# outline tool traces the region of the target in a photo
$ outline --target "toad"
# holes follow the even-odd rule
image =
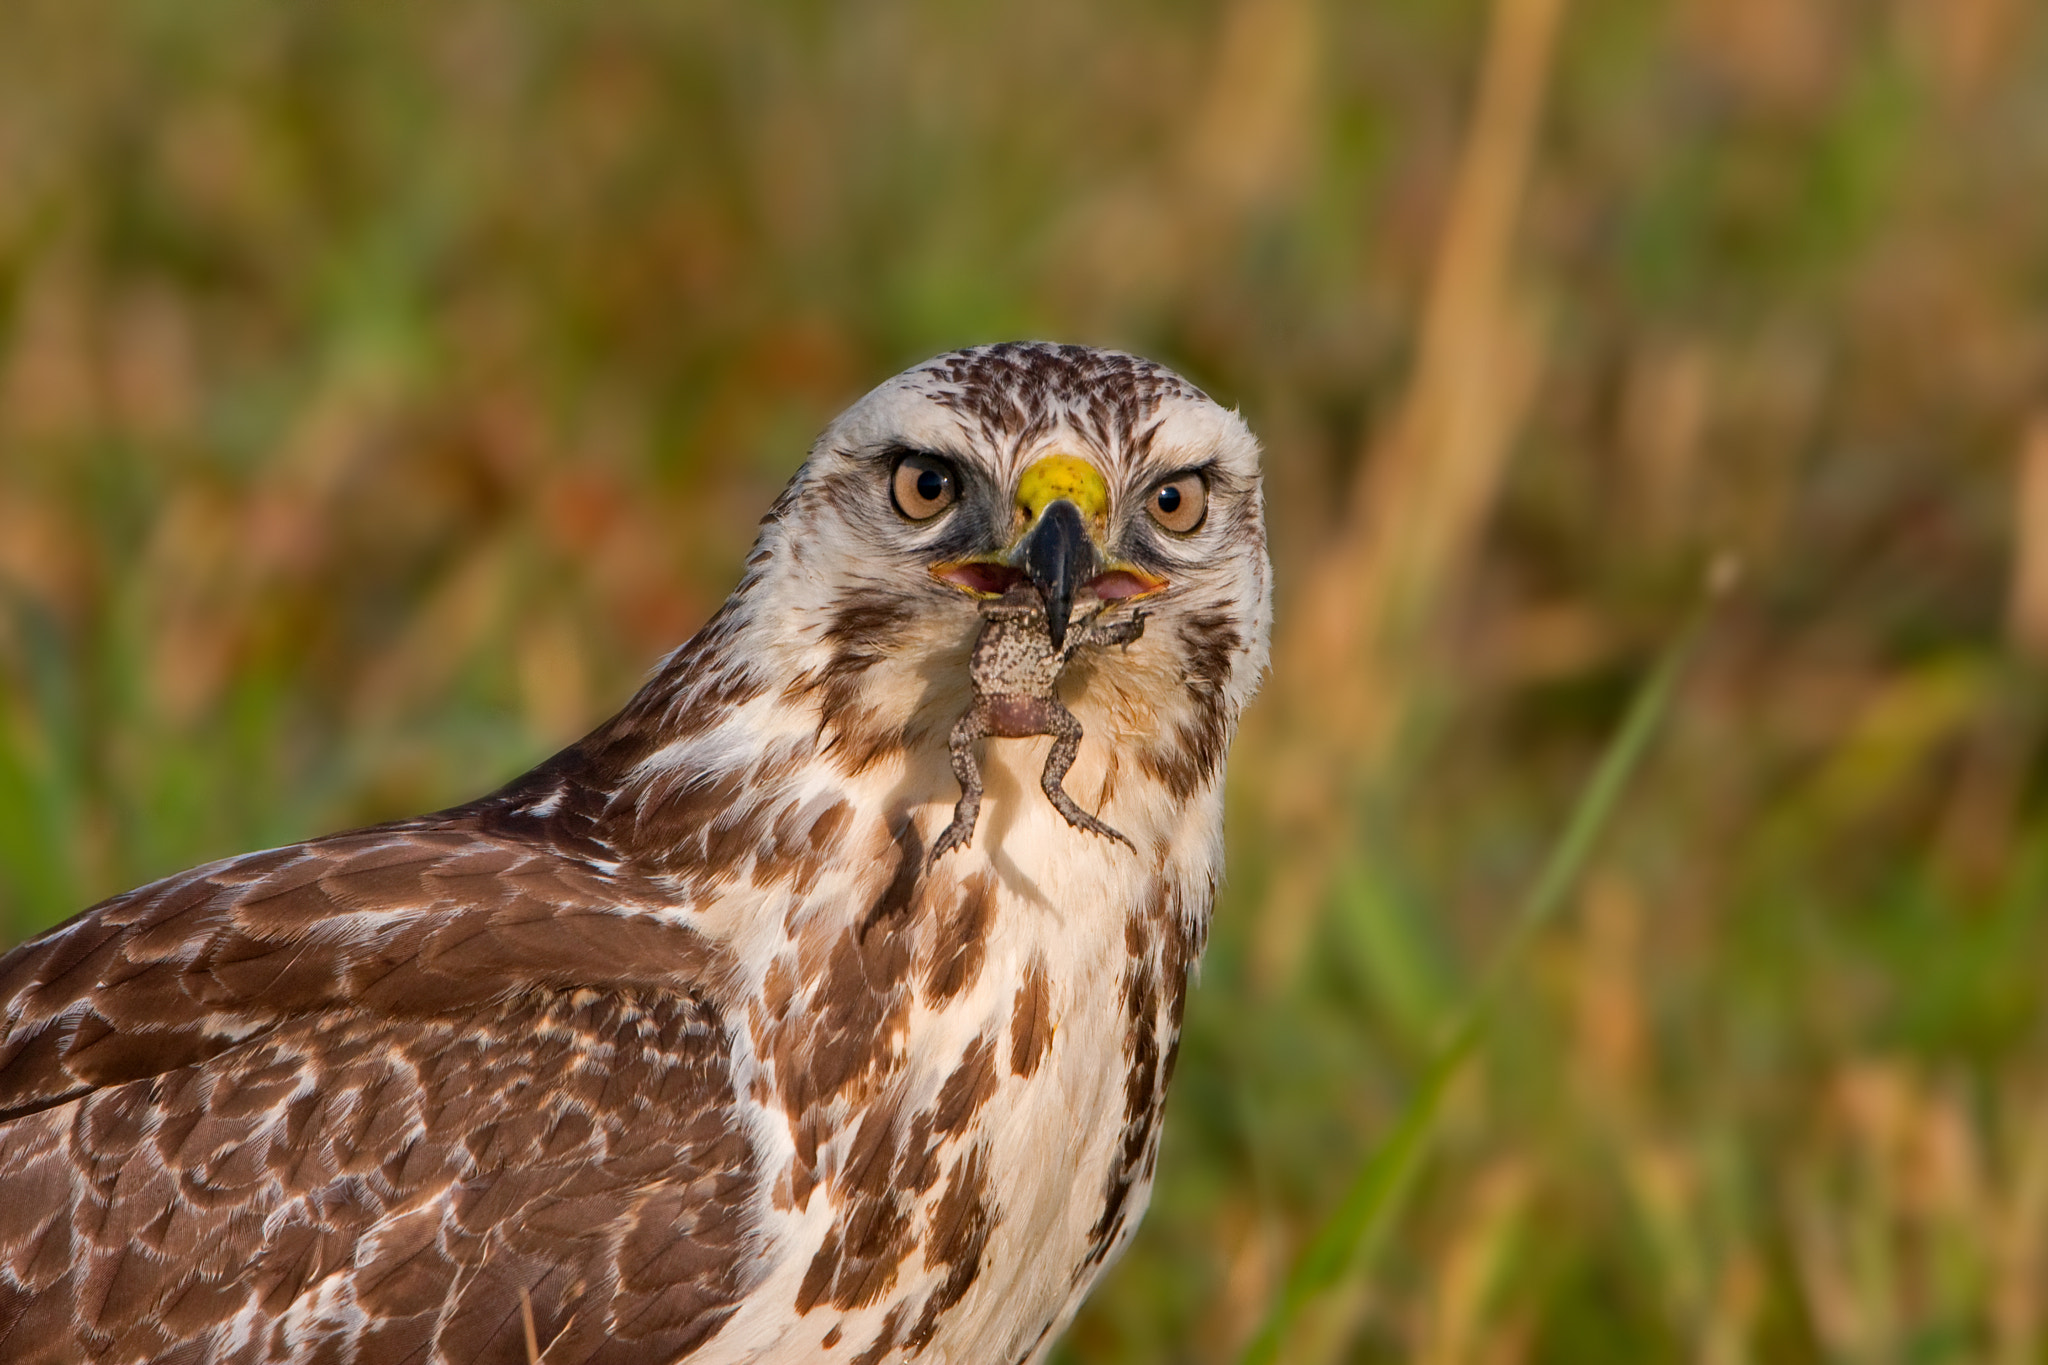
[[[973,746],[985,737],[1019,738],[1049,734],[1054,740],[1041,775],[1041,788],[1055,809],[1074,827],[1131,846],[1128,838],[1080,808],[1064,790],[1063,780],[1076,758],[1083,727],[1055,695],[1058,679],[1078,649],[1131,644],[1143,634],[1143,612],[1107,624],[1099,620],[1108,603],[1072,623],[1059,645],[1053,643],[1045,609],[1029,587],[1020,587],[982,606],[983,623],[969,662],[973,702],[949,733],[950,764],[962,790],[951,822],[932,846],[929,862],[971,842],[982,796],[981,770]]]

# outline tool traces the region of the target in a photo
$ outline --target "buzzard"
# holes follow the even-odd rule
[[[9,1361],[733,1362],[1038,1361],[1131,1233],[1147,1200],[1186,988],[1203,946],[1218,874],[1225,751],[1266,663],[1269,602],[1257,445],[1241,420],[1167,369],[1126,354],[1033,342],[950,352],[884,383],[832,423],[766,516],[736,592],[611,721],[494,794],[444,812],[213,863],[106,901],[0,958],[0,1358]]]

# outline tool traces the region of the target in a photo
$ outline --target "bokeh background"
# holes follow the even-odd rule
[[[944,347],[1025,335],[1119,345],[1168,361],[1245,414],[1265,441],[1280,593],[1276,669],[1233,762],[1232,867],[1184,1051],[1151,1219],[1061,1348],[1064,1362],[1223,1361],[1243,1348],[1307,1237],[1401,1108],[1644,667],[1687,615],[1715,556],[1743,565],[1652,758],[1573,902],[1522,966],[1400,1219],[1285,1349],[1297,1361],[2039,1361],[2048,1358],[2048,798],[2041,668],[2048,663],[2048,15],[2029,0],[1057,0],[999,7],[902,0],[327,3],[9,0],[0,48],[0,939],[19,939],[100,897],[204,859],[447,804],[491,787],[603,717],[728,591],[759,515],[829,415],[883,376]]]

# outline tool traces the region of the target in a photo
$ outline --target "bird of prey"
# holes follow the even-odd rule
[[[1119,352],[1018,342],[947,353],[882,384],[832,423],[766,516],[735,593],[614,718],[496,793],[440,813],[216,862],[108,900],[0,958],[0,1359],[10,1362],[757,1362],[1038,1362],[1132,1232],[1147,1200],[1188,981],[1202,951],[1219,871],[1224,757],[1267,658],[1269,599],[1257,445],[1239,417],[1163,367]],[[969,781],[979,802],[939,857]],[[985,669],[969,660],[996,629],[1010,632]]]

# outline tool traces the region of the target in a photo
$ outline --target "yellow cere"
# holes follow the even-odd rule
[[[1102,476],[1091,464],[1077,457],[1060,454],[1040,458],[1023,473],[1017,489],[1017,504],[1026,514],[1027,524],[1034,522],[1045,507],[1054,501],[1064,498],[1074,503],[1088,521],[1099,524],[1107,518],[1108,489]]]

